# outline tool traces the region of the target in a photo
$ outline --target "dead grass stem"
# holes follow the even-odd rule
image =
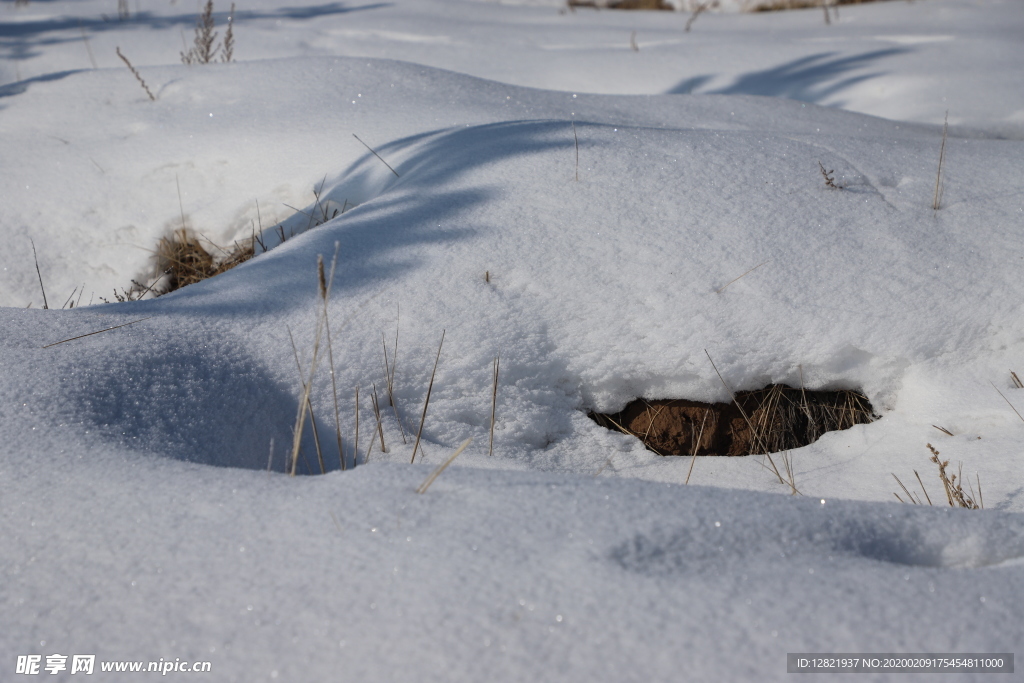
[[[579,182],[579,149],[578,138],[574,118],[571,122],[574,139],[575,155],[575,182]]]
[[[993,387],[1021,420],[1024,423],[1024,418],[1021,414],[1013,405],[1007,398],[994,384],[995,383],[989,382]]]
[[[694,468],[697,454],[703,435],[707,417],[707,412],[705,412],[697,438],[694,444],[690,465],[684,485],[688,485],[690,479]]]
[[[44,302],[44,310],[48,310],[48,304],[39,266],[34,240],[30,238],[30,242],[32,247],[34,259],[35,267],[40,285]]]
[[[414,463],[419,446],[426,415],[433,385],[446,331],[443,331],[429,383],[419,427],[410,463]]]
[[[392,167],[372,148],[363,141],[355,134],[353,132],[353,137],[356,139],[364,146],[387,167],[396,177],[400,177],[397,171]]]
[[[731,389],[718,370],[706,349],[704,350],[708,358],[724,386],[727,390],[734,404],[736,405],[755,439],[760,442],[762,437],[754,427],[742,406],[736,399],[735,393]],[[762,443],[761,448],[769,461],[773,472],[781,483],[785,484],[787,483],[783,478],[775,464],[768,449]],[[797,493],[794,486],[794,493]]]
[[[714,293],[719,294],[732,284],[736,282],[752,272],[765,265],[771,262],[770,260],[766,260],[745,272],[741,275],[727,283]]]
[[[948,109],[945,115],[942,139],[938,164],[936,182],[932,208],[936,211],[940,208],[941,203],[942,187],[941,181],[942,177],[942,171],[944,159],[944,152],[947,138],[948,126]]]
[[[323,335],[324,316],[318,313],[314,338],[311,362],[307,381],[303,382],[303,396],[298,408],[294,433],[291,458],[291,475],[295,477],[302,435],[307,409],[311,412],[310,395],[319,357],[320,347]],[[318,279],[321,293],[326,306],[327,296],[322,255],[318,255],[317,264]],[[332,278],[335,270],[337,255],[337,244],[334,259],[331,269]]]
[[[371,399],[371,403],[374,413],[376,421],[376,429],[380,440],[381,450],[382,454],[387,452],[383,433],[381,412],[379,408],[379,401],[375,385],[373,383]]]
[[[40,348],[47,348],[86,337],[117,329],[135,324],[152,318],[152,316],[113,326],[92,332],[79,335],[46,345]]]
[[[421,494],[425,493],[430,486],[437,478],[471,443],[473,439],[467,439],[459,446],[457,450],[432,472],[416,490],[417,493]]]
[[[139,82],[141,86],[145,91],[151,101],[155,101],[156,99],[146,83],[139,73],[124,54],[120,52],[119,45],[116,49],[117,56],[119,56]]]
[[[496,413],[496,403],[499,377],[500,363],[500,355],[494,358],[493,369],[492,409],[491,414],[489,436],[489,443],[488,456],[493,455],[494,436],[494,432]]]

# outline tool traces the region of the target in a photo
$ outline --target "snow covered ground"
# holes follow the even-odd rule
[[[210,661],[212,680],[781,680],[789,652],[1015,652],[1024,642],[1024,420],[1024,400],[1009,371],[1023,371],[1024,5],[1015,1],[924,0],[846,7],[826,26],[820,9],[769,14],[703,13],[686,34],[687,13],[566,10],[558,4],[425,0],[373,3],[239,4],[234,23],[236,63],[185,66],[177,59],[195,24],[196,8],[139,0],[121,22],[111,0],[34,2],[0,7],[0,231],[5,257],[0,264],[0,464],[1,678],[11,677],[20,654],[97,654],[97,661]],[[689,458],[661,457],[587,419],[587,410],[616,411],[635,397],[729,400],[709,356],[735,391],[775,383],[863,390],[883,417],[792,452],[797,497],[755,457],[698,459],[688,485]],[[318,314],[317,258],[338,250],[329,314],[342,437],[350,462],[360,386],[360,467],[338,472],[332,379],[324,353],[311,393],[329,474],[291,478],[282,474],[302,391],[295,360],[308,369]],[[225,248],[263,225],[269,251],[225,274],[160,298],[106,306],[99,298],[154,276],[153,249],[182,224]],[[982,486],[986,511],[948,510],[927,443]],[[392,350],[397,329],[396,412],[383,405],[385,444],[362,463],[372,434],[371,387],[383,396],[382,334]],[[918,471],[935,507],[897,504],[893,472],[916,493]],[[416,464],[408,464],[442,333],[444,338]],[[414,488],[466,438],[474,441],[422,496]],[[501,354],[494,453],[488,456],[493,358]],[[949,110],[940,209],[932,209],[943,121]],[[152,102],[114,51],[127,55],[156,97]],[[319,470],[309,434],[299,472]],[[306,231],[319,207],[344,214]],[[818,164],[834,171],[839,190],[827,187]]]

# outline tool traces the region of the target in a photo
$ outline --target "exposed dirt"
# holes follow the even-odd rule
[[[868,423],[878,418],[866,397],[854,390],[816,391],[796,389],[783,385],[771,385],[761,390],[738,392],[734,403],[705,403],[681,399],[635,400],[618,413],[610,414],[589,413],[590,417],[605,427],[636,436],[651,450],[662,455],[723,455],[732,456],[781,452],[814,443],[824,432],[846,429],[855,425]]]

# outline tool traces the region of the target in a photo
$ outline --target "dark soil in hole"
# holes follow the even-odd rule
[[[649,449],[661,455],[719,455],[734,456],[781,452],[811,444],[826,432],[846,429],[855,425],[868,423],[878,418],[867,398],[858,392],[849,390],[817,391],[796,389],[783,385],[772,385],[760,390],[738,392],[734,403],[704,403],[682,399],[654,400],[636,399],[617,414],[592,413],[588,415],[602,426],[636,436]]]
[[[577,7],[601,9],[640,10],[654,10],[673,11],[676,9],[664,0],[568,0],[567,4],[570,9],[574,9]]]

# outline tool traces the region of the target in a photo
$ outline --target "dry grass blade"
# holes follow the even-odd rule
[[[1015,372],[1011,370],[1010,373],[1013,382],[1016,388],[1021,389],[1019,388],[1024,388],[1024,384],[1020,379]]]
[[[152,102],[153,101],[157,100],[150,90],[140,74],[130,62],[126,56],[121,53],[121,52],[118,46],[116,52],[120,59],[124,62],[131,72],[136,78]]]
[[[945,434],[949,436],[954,436],[954,434],[946,428],[936,425],[932,424],[933,428],[934,428]]]
[[[705,412],[699,433],[695,442],[691,458],[690,467],[684,484],[687,486],[693,471],[698,450],[702,439],[708,412]]]
[[[388,394],[389,403],[393,409],[393,412],[400,428],[403,444],[407,444],[406,435],[404,431],[404,426],[397,409],[397,405],[394,395],[394,386],[395,370],[397,365],[399,333],[400,327],[400,305],[398,311],[398,317],[396,321],[396,332],[394,350],[392,357],[389,364],[386,342],[382,332],[382,343],[384,347],[386,386]]]
[[[468,446],[473,439],[467,439],[462,443],[454,453],[450,456],[438,467],[432,472],[416,490],[416,492],[422,494],[426,492],[429,487],[437,478]]]
[[[46,345],[40,348],[47,348],[75,340],[113,330],[132,325],[152,318],[152,316],[141,319],[91,332],[66,339]]]
[[[490,457],[493,453],[494,435],[494,431],[496,412],[496,402],[498,386],[500,363],[500,355],[495,357],[493,367],[493,379],[492,402],[492,407],[490,424],[489,447],[488,454]]]
[[[73,298],[78,289],[76,286],[71,293],[62,306],[60,310],[64,310],[68,304]],[[72,302],[72,308],[75,306]]]
[[[800,494],[795,483],[795,471],[793,466],[792,455],[790,452],[786,451],[782,455],[784,468],[787,476],[787,483],[790,487],[792,491],[791,495],[796,495]]]
[[[44,301],[44,310],[48,310],[48,304],[47,299],[45,294],[45,290],[41,276],[41,272],[39,267],[36,249],[34,245],[34,241],[30,237],[30,242],[32,247],[35,265]]]
[[[937,210],[940,208],[942,191],[941,181],[944,158],[944,153],[947,136],[948,126],[948,109],[945,115],[943,130],[942,142],[940,147],[940,151],[933,204],[933,210]]]
[[[572,128],[574,137],[575,155],[575,181],[579,183],[579,176],[578,172],[579,166],[579,151],[578,138],[575,125],[575,121],[573,119],[572,124]]]
[[[353,137],[359,141],[364,146],[387,167],[396,177],[400,177],[396,170],[388,164],[379,154],[363,141],[359,137],[353,133]]]
[[[924,494],[926,499],[928,502],[929,506],[932,506],[933,504],[920,476],[918,472],[914,469],[914,473]]]
[[[358,466],[359,444],[359,389],[358,385],[355,389],[355,429],[354,442],[353,467]]]
[[[705,352],[722,383],[729,393],[735,405],[736,405],[749,428],[756,441],[760,442],[761,447],[768,460],[771,465],[771,469],[781,483],[785,484],[787,483],[783,478],[775,464],[772,458],[768,448],[764,445],[760,435],[754,427],[742,406],[736,399],[735,393],[731,389],[718,370],[706,349]],[[796,493],[795,486],[794,493]]]
[[[310,416],[316,450],[321,470],[321,474],[325,474],[325,467],[316,424],[311,403],[307,395],[306,402],[306,406]],[[305,393],[306,386],[303,377],[303,373],[298,355],[297,348],[292,334],[290,328],[286,325],[292,347],[300,382]]]
[[[86,33],[84,28],[79,22],[79,27],[83,42],[92,65],[93,69],[98,69],[98,66],[92,50]]]
[[[316,370],[323,331],[323,316],[318,314],[315,333],[312,356],[308,380],[304,383],[302,399],[299,404],[293,438],[291,475],[295,477],[303,429],[311,390]],[[322,273],[322,256],[318,254],[318,273]]]
[[[755,270],[772,261],[768,260],[761,263],[755,266],[744,273],[738,277],[732,280],[725,285],[718,289],[715,293],[719,294],[732,284],[736,282]]]
[[[382,426],[382,418],[379,406],[379,401],[375,386],[373,383],[371,399],[371,403],[376,420],[376,430],[379,435],[381,450],[382,453],[387,453]]]
[[[321,445],[318,433],[318,430],[313,409],[307,397],[307,406],[314,438],[314,443],[321,474],[326,474],[325,462],[322,453]]]
[[[340,466],[343,471],[347,470],[347,463],[344,455],[337,387],[330,328],[328,308],[329,296],[333,282],[338,252],[340,248],[340,243],[336,242],[333,260],[328,282],[324,282],[322,262],[318,268],[318,274],[320,278],[320,289],[323,307],[323,315],[328,347],[328,358],[334,405],[337,447],[339,454]]]
[[[419,446],[426,415],[428,407],[437,367],[446,331],[443,331],[442,335],[430,380],[419,427],[410,463],[414,463]]]
[[[1024,423],[1024,417],[1020,413],[1007,398],[994,384],[995,383],[989,382],[993,387],[1006,402],[1022,421]]]
[[[334,405],[337,447],[339,455],[340,466],[343,471],[347,470],[347,463],[344,455],[343,442],[341,433],[340,414],[336,382],[335,367],[333,356],[329,322],[326,320],[327,314],[325,304],[325,325],[328,345],[330,372]]]
[[[894,478],[910,500],[912,504],[919,504],[919,501],[915,500],[913,496],[901,481],[895,473],[891,473]],[[897,494],[897,498],[902,502],[902,498],[901,500]]]

